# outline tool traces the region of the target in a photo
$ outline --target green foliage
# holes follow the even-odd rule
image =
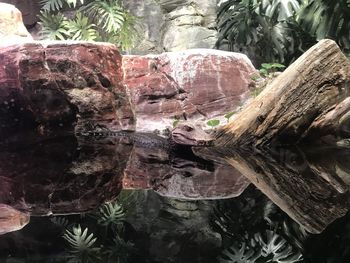
[[[115,0],[95,0],[80,9],[83,11],[94,21],[96,21],[97,26],[101,28],[108,33],[115,33],[122,27],[124,20],[124,11],[121,6],[117,4]]]
[[[99,216],[98,223],[105,226],[113,225],[117,225],[121,223],[124,219],[125,218],[125,214],[122,206],[117,203],[119,202],[116,201],[107,203],[100,208],[99,212]]]
[[[298,15],[298,21],[304,29],[319,40],[327,38],[335,39],[345,51],[349,52],[350,48],[350,0],[310,0],[306,1],[301,11]]]
[[[219,125],[220,124],[220,120],[216,119],[212,119],[212,120],[207,121],[207,125],[211,127],[214,127]]]
[[[79,0],[41,0],[42,10],[39,17],[43,30],[43,34],[44,38],[62,40],[67,39],[93,41],[104,41],[113,43],[117,45],[122,49],[129,49],[137,42],[137,36],[135,26],[136,22],[136,18],[126,11],[117,0],[93,0],[89,1]],[[80,5],[74,18],[66,18],[61,12],[63,9],[76,8],[79,2]]]
[[[236,112],[230,112],[224,115],[224,116],[227,120],[228,123],[230,119]]]
[[[239,51],[247,53],[253,56],[258,56],[257,60],[288,62],[294,58],[289,54],[301,53],[300,47],[303,46],[302,40],[295,36],[301,33],[295,30],[290,30],[290,24],[296,23],[294,21],[295,14],[300,8],[300,0],[228,0],[219,7],[218,20],[219,36],[217,46],[219,46],[226,41],[228,41],[230,49],[234,51]]]
[[[90,23],[88,17],[84,16],[79,12],[75,15],[75,19],[70,20],[66,22],[66,23],[68,30],[68,34],[72,40],[82,40],[80,39],[91,41],[95,40],[98,36],[98,32],[95,29],[95,25]]]
[[[261,69],[259,71],[260,75],[264,77],[266,77],[270,74],[285,68],[285,66],[281,64],[277,63],[262,63],[261,65]]]
[[[60,13],[55,15],[55,14],[50,13],[47,11],[41,11],[39,18],[41,20],[42,28],[42,33],[47,39],[54,40],[59,39],[57,40],[62,40],[66,39],[67,35],[69,35],[67,25],[67,21],[65,17],[61,14]]]
[[[63,236],[64,239],[67,240],[71,248],[71,250],[72,258],[76,258],[83,259],[82,261],[87,262],[93,262],[93,258],[97,258],[97,255],[100,250],[101,249],[95,245],[97,238],[95,238],[93,233],[89,234],[88,233],[88,228],[82,229],[80,225],[77,225],[79,226],[73,227],[72,231],[66,230],[64,235]]]

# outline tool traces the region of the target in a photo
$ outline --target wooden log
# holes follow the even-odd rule
[[[308,231],[312,233],[321,233],[330,223],[346,214],[348,210],[348,194],[347,190],[349,187],[345,181],[337,175],[335,168],[323,163],[316,162],[310,163],[306,154],[298,149],[279,148],[272,151],[257,151],[253,153],[249,152],[239,151],[231,152],[226,160],[245,176],[271,200],[293,219],[300,224]]]
[[[263,90],[261,94],[249,104],[228,124],[217,133],[216,146],[248,146],[261,147],[275,143],[286,144],[295,144],[312,135],[314,140],[319,131],[328,126],[332,128],[318,134],[323,136],[327,133],[334,133],[338,128],[340,124],[348,123],[349,101],[345,99],[350,95],[350,63],[333,40],[322,40],[306,52]],[[335,124],[330,116],[338,115]],[[338,105],[343,102],[345,106]]]

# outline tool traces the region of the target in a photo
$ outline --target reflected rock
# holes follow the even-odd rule
[[[11,206],[18,210],[28,212],[32,215],[79,213],[88,211],[96,208],[101,204],[116,197],[121,189],[122,175],[131,149],[129,145],[86,144],[79,144],[74,137],[64,137],[31,144],[23,142],[17,145],[12,144],[8,147],[3,146],[0,152],[0,180],[5,183],[1,185],[0,202]]]
[[[275,148],[269,151],[262,151],[258,150],[246,151],[242,149],[230,153],[226,152],[228,162],[232,165],[245,176],[258,188],[294,220],[303,226],[311,233],[320,233],[331,223],[338,218],[344,216],[347,212],[349,208],[347,185],[342,178],[338,176],[334,166],[330,165],[332,163],[324,159],[313,158],[313,154],[321,151],[315,148],[312,152],[306,153],[297,148]],[[332,153],[322,148],[322,154],[332,161]]]
[[[249,184],[248,180],[232,167],[222,162],[202,159],[194,155],[189,147],[184,147],[179,150],[174,152],[164,149],[154,149],[135,147],[133,151],[125,172],[123,183],[123,188],[128,189],[152,189],[163,196],[170,197],[188,199],[215,199],[230,198],[238,196],[242,193]]]
[[[19,230],[29,223],[30,219],[30,218],[29,214],[21,212],[7,205],[1,204],[0,205],[0,235]]]

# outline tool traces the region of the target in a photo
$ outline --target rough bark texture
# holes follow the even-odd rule
[[[348,118],[343,117],[347,112],[340,104],[337,109],[339,103],[347,104],[347,101],[343,102],[345,98],[349,96],[350,88],[350,63],[333,40],[323,40],[310,49],[280,75],[270,84],[265,89],[260,95],[243,109],[218,135],[217,145],[223,146],[234,145],[244,145],[263,146],[278,141],[285,144],[293,144],[309,136],[308,132],[309,126],[314,130],[321,125],[328,126],[320,120],[321,116],[327,114],[339,115],[338,119],[344,124]],[[333,130],[337,130],[340,123],[330,124],[330,126],[335,126]],[[323,116],[327,121],[334,122],[327,116]],[[336,108],[337,112],[328,113]]]
[[[280,148],[272,151],[240,152],[231,153],[228,162],[236,168],[241,173],[245,176],[267,196],[293,219],[303,226],[311,233],[320,233],[332,222],[336,219],[345,215],[348,210],[348,192],[349,186],[343,178],[350,177],[349,173],[342,178],[337,175],[335,167],[331,165],[335,163],[324,160],[313,159],[313,161],[309,161],[310,157],[306,154],[298,149],[286,149]],[[322,153],[328,156],[335,153],[322,149]]]

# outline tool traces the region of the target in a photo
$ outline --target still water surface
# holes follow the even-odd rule
[[[189,147],[174,151],[164,148],[134,145],[126,140],[113,138],[90,141],[69,137],[56,138],[39,141],[26,136],[17,141],[5,142],[0,145],[0,262],[12,263],[17,262],[209,262],[255,263],[266,262],[286,263],[301,262],[324,262],[345,263],[350,262],[350,223],[348,190],[350,183],[350,152],[345,149],[276,148],[267,152],[244,150],[237,151],[205,148],[194,149],[195,155]]]

